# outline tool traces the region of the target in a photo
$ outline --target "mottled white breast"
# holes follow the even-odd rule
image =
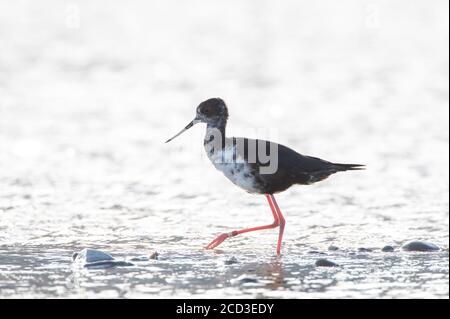
[[[236,157],[236,145],[229,145],[222,149],[212,151],[212,147],[209,143],[205,144],[205,149],[208,157],[215,167],[220,171],[231,181],[236,185],[249,192],[253,193],[258,192],[258,190],[255,184],[255,179],[250,166],[243,158],[238,155]]]

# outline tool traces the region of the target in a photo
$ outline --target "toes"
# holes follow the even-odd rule
[[[212,249],[216,247],[217,246],[216,242],[217,244],[217,238],[215,239],[211,242],[204,248],[208,249]]]
[[[204,248],[209,249],[213,249],[219,245],[226,239],[230,236],[226,233],[220,235]]]
[[[212,242],[208,244],[205,248],[208,249],[213,249],[215,246],[214,245],[216,241],[214,239]]]

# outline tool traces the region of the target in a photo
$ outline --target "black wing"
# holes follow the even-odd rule
[[[264,162],[256,155],[256,163],[249,161],[253,168],[253,173],[258,181],[262,186],[261,192],[271,194],[285,190],[294,184],[311,184],[320,181],[337,172],[348,170],[364,169],[364,165],[354,164],[337,164],[315,157],[303,155],[281,144],[262,140],[255,140],[244,138],[233,138],[233,142],[239,143],[243,143],[245,152],[238,152],[241,158],[249,159],[249,151],[255,151],[255,146],[251,146],[256,144],[256,154],[259,154],[261,146],[265,148],[260,152],[265,153],[271,160],[277,160],[277,168],[275,172],[268,174],[261,173],[261,167],[270,165],[270,163]],[[270,150],[276,150],[276,157],[272,154],[270,154]],[[253,154],[250,159],[255,158]]]

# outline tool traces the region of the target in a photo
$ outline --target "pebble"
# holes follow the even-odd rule
[[[110,255],[101,251],[87,248],[78,253],[75,253],[72,255],[73,261],[78,262],[82,262],[87,263],[100,261],[113,260],[115,259]]]
[[[385,246],[381,249],[383,252],[392,252],[394,251],[394,247],[389,245]]]
[[[154,251],[149,257],[149,258],[154,260],[158,260],[159,254],[157,251]]]
[[[232,256],[232,257],[224,261],[226,262],[223,262],[227,265],[235,264],[239,262],[238,261],[236,257]]]
[[[111,255],[101,251],[87,248],[80,251],[82,252],[72,254],[73,264],[75,265],[87,268],[109,268],[119,266],[133,266],[133,264],[125,261],[120,261],[115,259]]]
[[[402,246],[402,249],[406,251],[418,251],[423,252],[432,251],[436,251],[440,249],[439,247],[431,243],[420,241],[412,241]]]
[[[339,265],[332,261],[326,259],[320,258],[322,259],[317,259],[315,263],[316,267],[335,267],[339,266]]]
[[[258,283],[258,279],[255,277],[250,275],[244,274],[236,278],[230,280],[231,283],[235,285],[236,284],[247,284]]]
[[[308,253],[312,254],[327,255],[325,253],[315,250],[311,250],[309,251],[308,252]]]
[[[129,261],[136,262],[140,262],[149,261],[149,257],[147,256],[135,256],[137,257],[133,257],[129,259]]]
[[[336,246],[332,245],[331,244],[328,248],[329,251],[336,251],[340,249]]]

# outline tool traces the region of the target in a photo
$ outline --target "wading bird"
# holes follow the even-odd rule
[[[274,220],[272,224],[243,229],[221,234],[205,247],[211,250],[230,237],[249,232],[279,227],[279,233],[277,245],[277,255],[281,254],[282,239],[285,226],[285,220],[273,194],[281,192],[296,184],[308,185],[320,181],[337,172],[351,170],[359,170],[364,169],[364,165],[358,164],[340,164],[327,161],[314,157],[302,155],[287,147],[273,142],[243,138],[226,138],[225,133],[228,117],[228,108],[221,98],[211,98],[199,104],[196,110],[196,118],[177,134],[165,143],[169,142],[193,126],[198,123],[207,123],[206,134],[204,140],[204,146],[208,157],[216,168],[220,171],[233,183],[248,192],[254,194],[264,194],[268,201]]]

